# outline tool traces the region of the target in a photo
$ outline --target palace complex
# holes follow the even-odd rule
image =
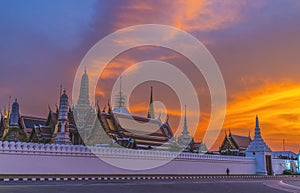
[[[54,111],[49,107],[48,117],[44,118],[22,115],[20,112],[20,105],[16,98],[11,105],[9,100],[8,109],[4,108],[4,112],[0,116],[0,146],[3,152],[10,151],[18,153],[39,153],[43,152],[50,155],[65,154],[52,159],[57,160],[69,156],[77,155],[76,162],[81,163],[81,156],[83,152],[91,156],[87,148],[93,148],[104,157],[115,151],[121,153],[125,160],[130,156],[131,163],[133,158],[139,165],[149,155],[153,161],[157,159],[157,155],[163,156],[169,156],[175,154],[180,157],[171,162],[178,165],[175,170],[176,172],[180,171],[181,163],[185,166],[188,165],[179,160],[189,161],[194,160],[201,165],[202,169],[194,170],[196,168],[190,164],[193,169],[189,172],[222,174],[228,167],[232,168],[233,173],[243,174],[241,173],[266,175],[281,174],[284,170],[299,171],[299,164],[297,161],[297,155],[292,152],[272,152],[261,136],[259,120],[256,116],[255,133],[253,140],[250,135],[244,136],[234,134],[230,131],[226,133],[218,152],[209,152],[203,142],[196,142],[189,132],[186,107],[184,112],[182,132],[180,136],[175,137],[167,116],[166,120],[161,121],[160,117],[155,117],[155,109],[153,103],[153,87],[150,88],[150,93],[148,111],[146,116],[137,116],[130,113],[126,105],[126,97],[124,93],[123,95],[120,78],[120,89],[116,97],[115,104],[112,106],[109,102],[102,108],[97,104],[92,106],[89,99],[89,78],[85,69],[81,79],[79,98],[76,103],[71,107],[67,91],[60,89],[59,104]],[[207,165],[211,162],[215,164],[210,170],[207,170]],[[35,156],[36,164],[44,156]],[[141,160],[137,158],[138,153],[144,156]],[[123,148],[117,148],[121,146],[132,149],[129,151]],[[2,154],[2,159],[6,159],[7,154]],[[196,154],[206,154],[219,154],[217,155],[197,155]],[[118,163],[122,159],[118,157],[116,159]],[[111,172],[111,168],[107,168],[107,172]],[[17,169],[12,168],[8,173]],[[134,151],[135,148],[142,151]],[[177,155],[176,152],[184,152]],[[101,167],[106,168],[103,164]],[[206,161],[210,158],[210,162]],[[66,173],[71,172],[66,170]]]
[[[186,112],[184,116],[184,127],[181,135],[176,140],[167,118],[164,122],[159,118],[155,118],[155,110],[153,104],[153,88],[151,87],[149,104],[147,117],[136,116],[129,113],[125,103],[126,97],[122,92],[120,82],[120,90],[116,98],[116,103],[113,109],[109,102],[102,110],[97,103],[95,107],[90,104],[89,95],[89,80],[88,75],[85,69],[81,79],[80,92],[77,104],[70,107],[68,96],[66,91],[61,89],[59,105],[54,112],[49,106],[48,118],[44,118],[25,116],[20,113],[19,104],[16,98],[10,109],[4,109],[4,113],[1,114],[0,127],[0,138],[4,141],[44,143],[65,144],[99,146],[115,146],[119,145],[130,148],[137,149],[179,150],[180,149],[187,152],[202,153],[208,152],[205,146],[202,142],[195,142],[193,137],[189,135]]]

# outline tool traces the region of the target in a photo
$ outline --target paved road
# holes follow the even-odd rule
[[[139,181],[105,182],[91,182],[93,181],[85,182],[37,182],[31,183],[25,182],[2,184],[0,186],[0,192],[7,193],[70,193],[80,193],[84,192],[91,193],[95,192],[104,193],[170,193],[207,193],[271,193],[300,192],[300,190],[288,186],[283,184],[278,180],[253,180],[231,179],[223,180],[218,179],[214,180],[174,180],[152,181]]]

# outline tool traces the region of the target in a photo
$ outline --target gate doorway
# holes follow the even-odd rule
[[[266,155],[265,157],[266,163],[266,167],[267,175],[272,175],[272,169],[271,156],[270,155]]]

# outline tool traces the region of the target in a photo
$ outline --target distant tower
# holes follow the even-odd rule
[[[88,107],[86,108],[90,107],[89,94],[89,81],[88,76],[86,72],[86,67],[84,70],[84,74],[82,75],[80,89],[80,93],[78,101],[78,105],[82,105]]]
[[[183,130],[182,135],[189,135],[189,133],[187,123],[186,109],[186,105],[185,107],[185,111],[184,120],[184,126]]]
[[[19,123],[18,124],[20,114],[19,113],[19,105],[17,101],[17,99],[15,99],[15,101],[12,105],[12,107],[10,117],[10,126],[14,127],[18,127]]]
[[[122,77],[120,77],[120,85],[119,92],[116,96],[115,101],[115,109],[114,107],[113,112],[126,114],[130,114],[127,108],[126,107],[126,99],[127,99],[125,95],[123,94],[122,89]]]
[[[255,134],[254,138],[251,142],[246,151],[246,157],[251,157],[255,158],[256,162],[256,173],[262,175],[271,175],[272,173],[271,154],[272,151],[271,150],[262,138],[261,135],[260,129],[258,116],[256,116],[256,121]]]
[[[186,109],[186,105],[185,108],[184,121],[184,125],[183,130],[181,136],[178,137],[178,143],[183,146],[187,147],[192,141],[193,140],[192,136],[189,135],[188,127],[187,122]]]
[[[9,116],[8,112],[5,106],[4,109],[4,117],[6,120]]]
[[[12,105],[11,111],[10,114],[9,125],[8,129],[4,132],[4,140],[7,141],[27,141],[27,137],[24,131],[20,129],[19,122],[20,115],[19,110],[19,105],[17,101],[17,99],[15,99],[15,101]]]
[[[85,141],[88,136],[96,116],[96,111],[94,110],[90,104],[89,95],[89,80],[87,72],[85,67],[81,80],[80,91],[80,92],[78,100],[76,105],[72,108],[76,122],[76,125],[84,141]]]
[[[150,95],[150,99],[149,104],[148,113],[147,117],[150,118],[155,119],[155,115],[153,103],[153,88],[151,85]]]
[[[69,111],[68,97],[65,90],[64,89],[63,93],[60,98],[59,112],[59,116],[57,126],[56,124],[57,129],[57,133],[56,134],[54,143],[59,144],[69,144],[71,143],[69,134],[68,121],[68,109]]]

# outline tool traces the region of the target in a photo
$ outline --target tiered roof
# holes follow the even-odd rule
[[[246,151],[249,152],[272,152],[271,150],[262,138],[261,135],[260,129],[258,116],[256,116],[256,120],[255,135],[254,140],[251,142]]]

